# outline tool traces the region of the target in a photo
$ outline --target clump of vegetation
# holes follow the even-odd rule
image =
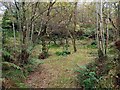
[[[9,62],[3,62],[2,64],[5,66],[2,69],[4,71],[2,73],[4,74],[2,75],[3,81],[2,81],[3,82],[3,85],[2,86],[6,88],[20,87],[18,86],[18,83],[24,83],[22,82],[25,79],[25,75],[24,75],[23,69],[20,67],[12,63],[9,63]],[[8,83],[8,85],[6,85]],[[12,82],[10,83],[10,82]],[[9,82],[9,83],[8,82]]]
[[[101,80],[103,80],[103,77],[107,75],[108,75],[109,71],[115,67],[116,65],[113,60],[109,58],[109,60],[106,59],[106,62],[105,60],[103,64],[101,61],[101,64],[98,60],[98,59],[94,62],[90,63],[85,66],[84,67],[80,66],[79,67],[76,71],[78,72],[77,78],[77,82],[78,81],[80,86],[86,88],[96,88],[97,86],[97,89],[100,85]]]
[[[24,66],[24,72],[25,76],[28,76],[31,72],[35,71],[35,70],[39,65],[43,63],[42,61],[36,58],[31,58],[27,64],[25,65]]]
[[[51,55],[47,53],[40,53],[38,57],[38,59],[45,59],[49,57]]]
[[[8,61],[9,62],[13,61],[10,56],[12,55],[7,51],[4,50],[2,53],[2,58],[4,58],[4,61]]]
[[[91,44],[86,47],[90,48],[94,48],[93,49],[97,48],[97,44],[94,40],[92,43],[91,41]]]
[[[38,58],[40,59],[44,59],[47,58],[45,54],[44,53],[40,53]]]
[[[79,73],[78,74],[77,78],[79,83],[81,87],[86,88],[95,88],[96,86],[96,82],[97,84],[98,80],[96,72],[91,70],[85,66],[83,67],[84,66],[80,67],[79,66],[79,70],[75,70]],[[92,69],[93,69],[93,68],[92,67]]]
[[[50,43],[49,48],[57,48],[61,46],[57,44],[56,44],[51,44]]]
[[[3,80],[2,79],[3,85],[3,87],[8,88],[15,88],[16,86],[16,88],[20,87],[24,88],[25,87],[29,87],[27,86],[26,85],[23,81],[25,80],[28,75],[36,69],[37,66],[38,68],[38,65],[42,64],[42,61],[38,60],[40,59],[31,58],[26,64],[24,63],[25,64],[21,66],[21,64],[19,65],[20,64],[17,65],[13,62],[6,61],[2,62],[2,67],[3,65],[2,70],[2,74],[3,72],[2,76]],[[10,55],[8,54],[7,54],[5,55]],[[9,83],[8,85],[6,84]]]
[[[60,52],[58,50],[55,54],[58,56],[66,56],[70,54],[70,52],[68,51],[64,51]]]

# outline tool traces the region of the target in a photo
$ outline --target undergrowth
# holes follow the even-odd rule
[[[81,87],[86,88],[84,89],[93,88],[101,88],[101,82],[103,85],[104,82],[107,83],[103,80],[105,80],[105,76],[107,76],[110,70],[114,68],[115,68],[116,65],[113,60],[109,57],[105,62],[101,64],[95,61],[95,62],[90,63],[85,66],[78,66],[78,69],[76,70],[77,74],[77,79],[78,83],[80,86]],[[110,83],[108,81],[108,84],[104,84],[107,85]],[[109,81],[112,79],[107,80]]]
[[[14,64],[15,63],[6,62],[2,62],[3,67],[2,74],[3,72],[2,76],[3,80],[3,84],[6,88],[17,87],[22,88],[20,87],[25,88],[29,87],[25,84],[24,85],[24,81],[29,74],[34,71],[36,70],[34,69],[36,69],[38,65],[44,63],[42,61],[38,59],[33,58],[31,59],[30,59],[28,63],[22,67],[19,66]],[[7,81],[9,80],[9,84],[10,84],[12,85],[7,85]],[[10,83],[11,82],[13,83]]]
[[[63,52],[57,51],[55,54],[58,56],[66,56],[70,54],[70,52],[68,51],[61,51]]]

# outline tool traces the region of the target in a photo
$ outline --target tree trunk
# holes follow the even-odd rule
[[[49,5],[46,18],[47,18],[44,24],[43,23],[42,32],[42,41],[41,39],[42,43],[42,52],[45,56],[49,54],[48,53],[47,50],[48,52],[46,44],[45,40],[46,42],[45,38],[47,34],[48,20],[49,22],[50,17],[51,7],[56,3],[54,2],[50,2]]]
[[[98,37],[97,35],[98,39],[98,55],[100,59],[100,57],[104,57],[105,50],[104,47],[104,35],[103,22],[103,14],[102,10],[103,8],[103,4],[102,0],[101,0],[100,4],[97,4],[98,5],[97,8],[98,6],[97,10],[98,8],[97,12],[100,12],[100,18],[99,20],[97,15],[97,27]],[[97,3],[98,3],[98,2],[97,1]],[[100,8],[99,6],[100,5]],[[102,56],[102,55],[103,55],[104,56]]]
[[[74,53],[75,52],[77,52],[76,45],[76,40],[74,38],[72,42],[73,42]]]
[[[98,14],[99,10],[97,9],[99,9],[98,5],[98,1],[96,4],[96,10],[97,14],[96,12],[97,16],[97,22],[96,20],[97,24],[96,26],[97,26],[96,30],[97,28],[96,34],[98,35],[96,35],[97,47],[100,48],[99,37],[99,28],[100,30],[99,23],[99,15]]]
[[[77,12],[77,2],[75,2],[74,13],[74,23],[73,36],[73,40],[72,40],[74,52],[76,52],[77,51],[76,46],[76,41],[75,34],[77,22],[76,16]]]
[[[68,50],[68,44],[69,46],[68,41],[68,37],[66,37],[65,41],[66,39],[66,46],[65,44],[66,50],[67,52]]]
[[[106,3],[108,4],[107,7],[109,4],[109,12],[107,12],[108,16],[107,14],[106,23],[106,32],[105,45],[105,55],[107,55],[107,51],[109,38],[109,32],[108,27],[109,21],[110,15],[111,17],[110,12],[111,4],[110,3]]]
[[[32,22],[31,29],[31,43],[33,40],[33,36],[34,28],[34,24]]]

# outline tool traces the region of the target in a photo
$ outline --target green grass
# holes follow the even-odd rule
[[[49,52],[51,55],[50,57],[44,60],[43,59],[43,64],[39,66],[41,67],[44,66],[45,71],[47,71],[47,76],[45,78],[47,77],[49,84],[48,83],[46,87],[45,85],[45,87],[54,88],[69,88],[76,87],[75,83],[76,78],[75,75],[76,77],[75,71],[77,67],[77,65],[82,66],[83,66],[93,61],[95,57],[89,53],[93,52],[95,53],[98,51],[95,49],[91,48],[87,48],[88,43],[91,43],[91,39],[89,42],[89,40],[87,41],[77,41],[77,47],[78,51],[75,53],[73,53],[73,51],[72,44],[69,48],[69,49],[71,52],[71,54],[66,56],[58,56],[54,53],[58,51],[63,51],[63,48],[62,47],[54,48],[50,48]],[[37,56],[41,51],[39,50],[41,46],[36,46],[34,50],[33,49],[34,53],[34,56]],[[36,86],[41,87],[39,81],[40,83],[39,79],[35,78],[37,80],[31,81],[31,85],[33,82]],[[39,67],[38,70],[40,70]],[[31,76],[34,77],[34,76],[35,75]],[[44,88],[44,84],[43,86]],[[36,52],[36,55],[35,54]],[[51,76],[53,77],[50,77]],[[39,83],[36,83],[37,82]]]
[[[32,75],[28,73],[27,73],[26,77],[28,75],[32,77],[30,78],[34,78],[29,80],[31,80],[29,84],[27,81],[27,83],[25,82],[27,86],[31,84],[34,87],[41,87],[48,88],[46,87],[53,88],[51,87],[56,88],[72,88],[76,87],[76,76],[75,71],[78,65],[81,66],[83,66],[93,61],[97,51],[96,48],[89,47],[86,45],[90,45],[93,41],[89,39],[85,39],[87,40],[80,40],[76,41],[77,51],[75,54],[73,51],[72,43],[70,41],[69,51],[72,53],[66,56],[61,56],[63,55],[58,56],[54,53],[59,52],[63,52],[64,50],[62,46],[61,47],[57,47],[53,45],[49,48],[49,52],[50,56],[47,59],[43,60],[42,60],[37,59],[41,51],[42,46],[40,45],[36,45],[33,49],[31,53],[30,60],[34,61],[36,60],[36,62],[34,62],[34,66],[30,65],[32,64],[26,66],[25,69],[32,72],[34,74]],[[8,40],[7,44],[11,45],[8,47],[14,47],[13,38],[8,38],[11,40]],[[23,87],[24,86],[22,82],[21,84],[21,81],[19,86],[19,82],[17,84],[17,86]],[[42,64],[38,65],[38,67],[37,69],[36,66],[39,61],[40,61],[41,64],[41,60],[42,61]],[[20,47],[19,46],[19,42],[20,41],[16,42],[16,46]],[[40,74],[35,75],[38,71]],[[20,81],[18,80],[20,79],[16,78],[17,79],[16,81]],[[45,80],[43,79],[44,77],[45,79]],[[35,66],[35,69],[32,68],[34,68]],[[35,57],[35,60],[34,59]]]

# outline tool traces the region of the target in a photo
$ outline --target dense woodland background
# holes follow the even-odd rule
[[[101,0],[100,2],[81,2],[83,3],[77,2],[59,2],[55,1],[47,2],[18,2],[14,0],[14,2],[0,2],[5,8],[4,13],[1,17],[1,26],[0,33],[2,41],[1,43],[2,45],[1,52],[2,50],[2,79],[1,77],[2,84],[2,88],[115,88],[120,88],[120,1],[116,2],[106,2]]]

